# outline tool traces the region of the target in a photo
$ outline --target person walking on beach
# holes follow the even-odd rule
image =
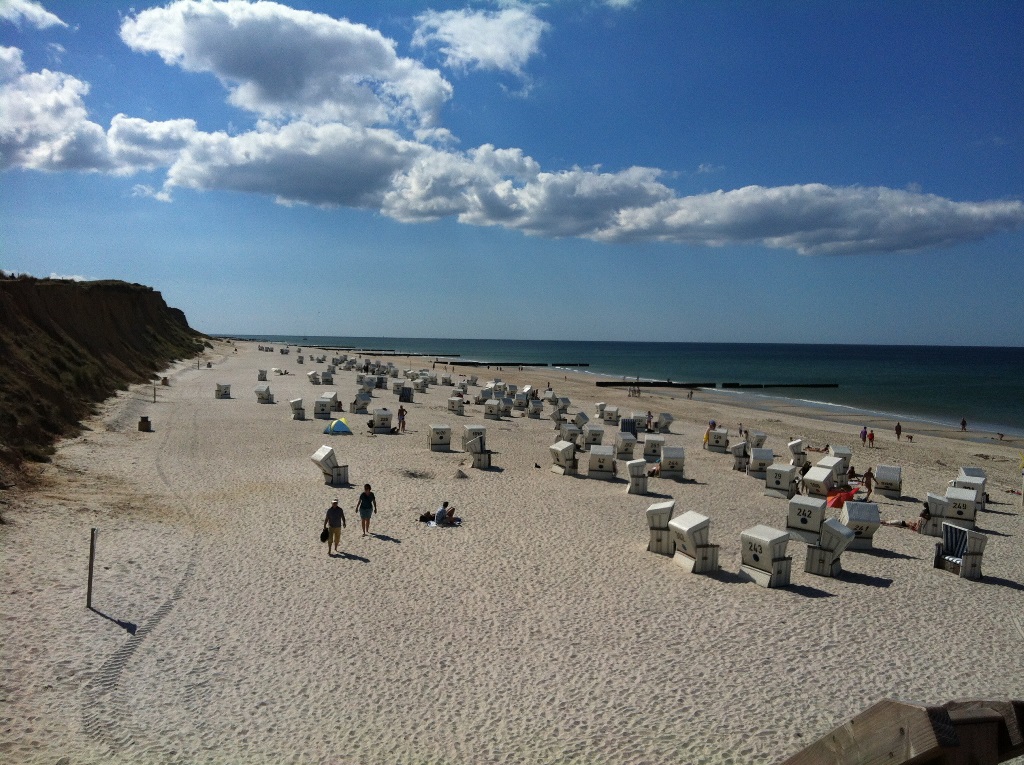
[[[898,442],[901,439],[902,429],[900,422],[897,422],[894,429]]]
[[[866,445],[868,430],[865,425],[860,432],[860,439],[862,442],[862,446]]]
[[[401,404],[397,414],[398,420],[398,424],[399,432],[404,433],[405,431],[405,417],[407,412]]]
[[[869,467],[861,477],[862,485],[866,489],[867,494],[863,501],[869,501],[873,490],[874,475],[872,469]]]
[[[324,528],[327,529],[329,534],[327,542],[328,546],[328,555],[331,556],[331,548],[333,544],[335,554],[339,552],[338,546],[340,542],[340,530],[346,526],[346,520],[343,510],[338,503],[338,498],[334,498],[331,506],[327,509],[324,522]]]
[[[358,497],[356,510],[360,518],[363,538],[369,534],[369,526],[372,515],[377,513],[377,509],[375,495],[372,491],[370,484],[365,484],[363,492]]]
[[[873,448],[874,444],[875,436],[872,428],[868,433],[868,443],[869,447]]]
[[[966,431],[967,429],[967,422],[965,418],[964,417],[961,421],[961,431]]]

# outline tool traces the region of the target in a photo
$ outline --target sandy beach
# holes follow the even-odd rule
[[[456,368],[455,372],[555,389],[593,419],[596,402],[676,417],[665,444],[685,447],[688,482],[651,478],[649,496],[627,495],[626,484],[553,474],[548,448],[557,438],[546,404],[542,419],[483,420],[483,406],[468,405],[462,418],[446,410],[451,387],[433,386],[410,403],[406,434],[368,436],[365,415],[347,414],[357,386],[354,372],[338,372],[333,386],[312,386],[304,373],[323,368],[246,343],[217,342],[201,363],[183,362],[166,371],[169,386],[137,386],[104,403],[84,434],[61,444],[51,464],[39,466],[39,487],[1,497],[4,590],[0,603],[0,760],[12,763],[693,763],[716,765],[778,762],[883,697],[934,703],[970,698],[1024,698],[1024,514],[1021,507],[1020,445],[983,434],[904,429],[915,438],[897,442],[888,421],[857,423],[793,408],[744,410],[720,395],[662,391],[629,398],[625,388],[596,388],[593,377],[546,370]],[[701,450],[703,430],[709,420],[764,431],[778,461],[787,461],[789,439],[852,446],[857,470],[889,463],[903,467],[903,499],[876,497],[884,521],[915,519],[928,491],[941,494],[962,464],[987,470],[990,501],[977,526],[989,536],[980,583],[932,568],[935,539],[892,526],[878,529],[873,552],[844,552],[842,577],[823,578],[804,573],[804,544],[794,539],[792,586],[770,590],[739,580],[740,532],[756,523],[785,528],[787,501],[763,496],[764,482],[732,470],[732,457]],[[712,577],[686,573],[669,558],[648,552],[647,506],[668,498],[710,517],[723,570]],[[312,414],[315,397],[335,389],[355,435],[328,437]],[[494,470],[472,470],[459,438],[464,424],[486,425]],[[349,468],[352,488],[327,487],[309,456],[326,443]],[[348,516],[339,557],[329,557],[319,537],[326,509],[336,495]],[[355,497],[364,482],[372,484],[379,506],[368,537],[360,536]],[[448,499],[465,522],[459,529],[431,528],[417,519]],[[92,612],[85,607],[89,533],[99,528]],[[257,369],[276,366],[291,372],[267,378],[277,404],[256,403]],[[427,431],[433,423],[453,426],[452,452],[430,452]],[[303,397],[309,420],[292,421],[288,399]],[[372,407],[398,408],[397,395],[377,389]],[[875,428],[875,449],[860,446],[860,424]],[[430,358],[398,358],[399,369],[431,367]],[[216,383],[231,383],[232,399],[215,400]],[[149,416],[154,432],[138,431],[139,416]]]

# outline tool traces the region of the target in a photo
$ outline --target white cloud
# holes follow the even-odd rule
[[[436,126],[441,107],[451,96],[451,86],[440,74],[411,59],[397,57],[394,42],[368,27],[316,13],[297,10],[272,2],[249,3],[244,0],[177,0],[164,7],[145,10],[121,23],[121,37],[133,50],[158,53],[165,62],[192,72],[208,72],[217,76],[229,91],[230,103],[266,118],[284,120],[293,118],[323,122],[336,121],[363,126],[401,124],[415,128]]]
[[[201,132],[192,118],[154,122],[118,113],[106,129],[90,120],[84,101],[90,86],[69,74],[47,70],[26,73],[20,49],[0,47],[0,169],[15,167],[47,171],[78,170],[124,174],[168,168],[160,189],[136,184],[132,193],[169,201],[175,189],[222,190],[269,195],[281,203],[369,209],[407,223],[453,216],[466,225],[499,226],[543,237],[577,237],[606,242],[660,241],[693,245],[753,244],[811,254],[900,252],[965,242],[1024,225],[1024,205],[1019,200],[958,202],[912,189],[841,187],[813,184],[769,188],[756,186],[681,197],[657,168],[632,167],[612,172],[593,167],[548,172],[520,149],[485,145],[464,151],[453,150],[454,138],[436,119],[452,88],[437,72],[395,55],[395,44],[372,29],[267,2],[176,0],[166,7],[146,10],[122,23],[122,37],[137,50],[156,52],[171,65],[217,75],[226,86],[229,100],[262,118],[248,131]],[[487,59],[514,72],[531,54],[474,50],[469,32],[459,40],[461,61],[480,66]],[[463,13],[443,19],[484,20],[510,17]],[[507,36],[502,22],[495,27],[499,41]],[[448,29],[437,15],[433,30]],[[521,50],[535,51],[535,41]]]
[[[43,29],[55,26],[67,27],[68,25],[54,14],[46,10],[40,3],[33,0],[0,0],[0,19],[4,19],[20,26],[23,21],[39,29]]]
[[[447,67],[458,69],[478,68],[505,71],[521,75],[527,60],[538,52],[540,37],[551,26],[536,17],[530,8],[515,6],[492,12],[463,10],[447,11],[429,11],[415,18],[418,24],[412,40],[413,47],[427,47],[432,44],[437,44]]]

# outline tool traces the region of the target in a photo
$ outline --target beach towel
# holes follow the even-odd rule
[[[848,490],[832,490],[828,492],[827,506],[831,508],[842,508],[845,502],[853,500],[859,488],[852,488]]]

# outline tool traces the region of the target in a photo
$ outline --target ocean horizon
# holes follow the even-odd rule
[[[267,342],[354,349],[369,352],[404,354],[497,366],[544,365],[554,373],[561,368],[593,375],[597,378],[710,384],[719,393],[737,397],[736,404],[759,407],[789,402],[853,416],[885,417],[955,428],[966,418],[969,430],[982,430],[1024,437],[1024,348],[976,346],[905,346],[750,343],[684,343],[616,341],[578,341],[281,335],[267,334],[245,335],[233,334],[226,337]],[[779,385],[785,388],[723,389],[721,385]]]

